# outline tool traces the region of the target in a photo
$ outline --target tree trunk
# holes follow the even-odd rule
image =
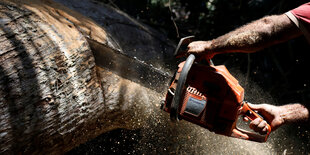
[[[162,94],[153,91],[116,74],[112,71],[96,66],[92,50],[105,50],[92,47],[88,40],[93,41],[107,48],[120,51],[157,67],[167,68],[167,62],[172,54],[173,45],[165,40],[165,36],[137,22],[121,12],[101,4],[90,1],[57,1],[67,5],[70,9],[58,3],[50,0],[0,0],[0,119],[0,154],[24,153],[29,154],[56,154],[63,153],[92,138],[104,132],[118,128],[136,128],[142,125],[148,116],[150,107],[157,107]],[[81,14],[71,9],[77,9]]]

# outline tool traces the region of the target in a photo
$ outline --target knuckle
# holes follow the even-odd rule
[[[265,128],[265,124],[261,123],[260,123],[257,127],[262,130]]]
[[[259,125],[260,124],[262,120],[259,118],[254,119],[252,122],[254,123],[252,124]]]
[[[254,129],[255,125],[251,122],[249,125],[250,128],[253,129]]]

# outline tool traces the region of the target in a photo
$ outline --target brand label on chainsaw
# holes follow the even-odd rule
[[[189,97],[185,110],[185,112],[191,114],[195,116],[199,116],[199,115],[203,110],[204,109],[206,104],[206,100],[200,100],[190,97]]]

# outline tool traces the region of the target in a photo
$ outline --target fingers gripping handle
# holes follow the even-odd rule
[[[174,57],[175,56],[178,58],[184,56],[186,56],[187,55],[188,47],[189,44],[194,41],[195,36],[186,36],[188,37],[181,38],[178,44],[174,53]],[[210,59],[206,59],[207,63],[210,65],[214,65],[212,60]],[[205,58],[203,57],[197,57],[196,60],[197,61],[199,62],[203,60]]]
[[[271,127],[267,122],[267,133],[264,135],[262,135],[258,133],[254,133],[250,131],[245,130],[237,128],[233,129],[233,131],[232,136],[238,138],[245,139],[258,142],[266,142],[270,133],[271,133]],[[250,108],[246,102],[244,102],[241,108],[240,116],[241,115],[243,115],[247,117],[251,121],[257,118],[264,120],[263,119],[259,114],[258,114]]]

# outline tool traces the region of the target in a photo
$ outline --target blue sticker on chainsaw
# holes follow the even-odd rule
[[[186,105],[185,112],[191,114],[195,116],[199,116],[199,115],[203,110],[204,109],[206,104],[206,100],[199,100],[191,97],[190,96]]]

